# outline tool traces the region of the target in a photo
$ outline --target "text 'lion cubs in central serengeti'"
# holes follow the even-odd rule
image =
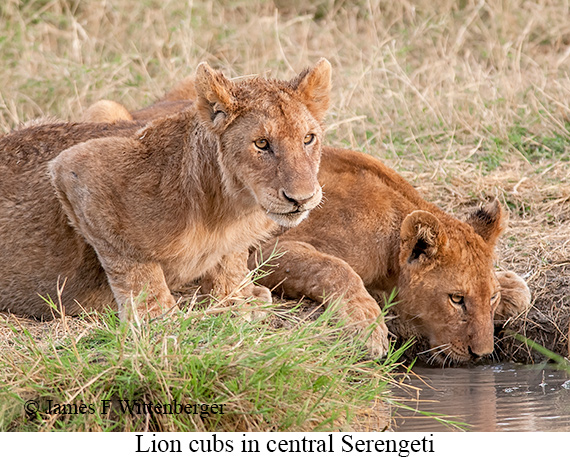
[[[37,125],[17,130],[0,139],[0,310],[39,317],[51,317],[51,309],[40,296],[58,299],[58,285],[65,283],[60,298],[67,314],[77,314],[83,309],[101,310],[115,299],[123,319],[134,296],[140,311],[155,316],[177,307],[170,291],[200,277],[219,295],[233,291],[247,275],[248,247],[268,237],[277,226],[294,227],[322,200],[317,177],[321,155],[322,121],[329,104],[331,73],[329,62],[324,59],[289,82],[256,78],[233,82],[203,63],[196,69],[196,102],[190,109],[145,125],[133,121],[112,124],[66,123]],[[271,300],[268,289],[251,285],[240,294]]]

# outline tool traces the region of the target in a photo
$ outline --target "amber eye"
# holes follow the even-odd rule
[[[464,296],[463,296],[459,294],[450,294],[449,297],[452,304],[456,306],[460,306],[464,307],[465,305]]]
[[[315,139],[315,135],[311,133],[308,133],[304,138],[304,144],[306,145],[310,145]]]
[[[254,143],[255,147],[261,150],[266,151],[269,149],[269,144],[268,140],[262,138],[254,141]]]

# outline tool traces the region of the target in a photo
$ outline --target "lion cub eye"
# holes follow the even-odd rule
[[[494,304],[500,297],[500,292],[496,292],[491,298],[491,304]]]
[[[453,305],[457,307],[458,306],[465,308],[465,303],[464,296],[463,296],[459,294],[450,294],[449,297],[450,300]]]
[[[269,144],[268,140],[262,138],[254,141],[254,146],[260,150],[265,151],[269,150]]]
[[[314,142],[315,138],[315,134],[309,133],[304,138],[304,143],[305,145],[309,145]]]

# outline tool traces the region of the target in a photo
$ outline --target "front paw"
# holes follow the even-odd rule
[[[354,297],[347,304],[343,304],[339,310],[340,317],[347,323],[347,328],[357,335],[360,340],[364,342],[366,348],[372,358],[382,358],[387,354],[389,346],[388,329],[383,319],[379,305],[367,292],[365,297],[359,298]]]
[[[371,333],[366,341],[365,345],[371,357],[375,359],[385,357],[387,353],[389,348],[388,329],[383,321],[375,323]]]
[[[174,315],[180,308],[170,293],[164,295],[160,302],[154,297],[147,297],[146,294],[142,294],[137,297],[128,300],[119,306],[119,316],[121,320],[126,321],[147,321],[166,317]]]
[[[234,304],[245,303],[248,308],[253,307],[241,315],[248,321],[256,321],[265,319],[267,316],[267,312],[262,309],[255,307],[257,306],[272,303],[272,296],[271,292],[267,287],[254,285],[252,284],[251,286],[243,290],[239,297],[236,297]]]
[[[522,277],[511,271],[504,271],[496,274],[498,280],[500,284],[501,298],[494,315],[495,321],[504,322],[510,318],[515,317],[527,311],[531,306],[531,295],[528,286]]]
[[[254,285],[252,289],[252,295],[255,300],[263,303],[270,304],[272,303],[272,296],[271,292],[267,287],[263,286]]]

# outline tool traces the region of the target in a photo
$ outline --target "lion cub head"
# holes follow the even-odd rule
[[[282,226],[291,227],[302,221],[321,200],[322,192],[317,177],[321,155],[321,145],[323,133],[322,122],[328,108],[331,83],[331,67],[327,59],[321,59],[312,69],[304,71],[290,81],[270,80],[258,77],[235,82],[214,71],[205,63],[198,67],[194,82],[196,93],[195,105],[200,121],[205,128],[211,131],[218,144],[218,157],[226,190],[236,193],[249,194],[263,209],[270,218]]]
[[[500,301],[500,285],[493,268],[494,248],[498,236],[501,232],[505,223],[502,210],[498,202],[494,201],[469,216],[465,224],[441,214],[439,218],[427,211],[414,211],[407,216],[402,224],[399,260],[401,271],[398,285],[399,293],[398,312],[401,322],[408,327],[407,337],[414,335],[426,338],[428,362],[435,362],[442,365],[453,362],[463,362],[492,353],[494,342],[493,316]]]

